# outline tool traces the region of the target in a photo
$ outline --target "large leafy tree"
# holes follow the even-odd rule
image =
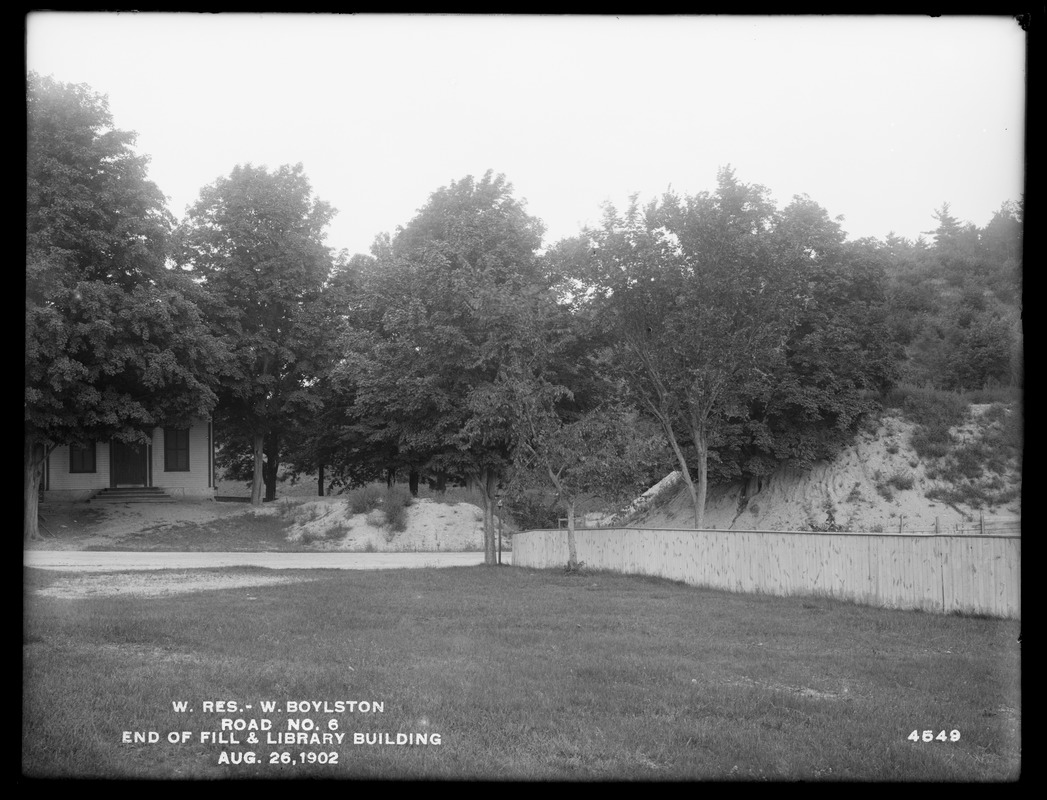
[[[479,180],[469,176],[436,191],[411,222],[372,248],[377,259],[362,281],[359,313],[346,340],[347,357],[340,371],[353,396],[353,416],[371,439],[371,451],[384,452],[391,465],[464,480],[479,489],[484,505],[486,563],[496,563],[494,513],[497,490],[511,463],[514,439],[512,394],[505,389],[517,378],[533,337],[540,334],[542,309],[550,307],[551,297],[537,256],[543,229],[541,222],[527,214],[505,177],[488,172]]]
[[[223,387],[217,414],[221,439],[229,456],[251,446],[252,503],[261,504],[263,483],[267,500],[274,497],[284,437],[298,417],[317,413],[322,402],[313,387],[320,371],[318,352],[326,346],[321,295],[332,266],[332,254],[324,243],[325,229],[335,211],[314,196],[301,164],[269,170],[243,164],[201,191],[200,200],[189,210],[180,230],[180,263],[206,290],[210,301],[207,314],[214,333],[226,341],[234,354],[235,374]]]
[[[709,482],[710,458],[729,420],[745,417],[748,399],[758,391],[784,357],[784,347],[802,296],[802,254],[779,252],[772,234],[774,210],[763,187],[740,183],[729,168],[720,170],[717,191],[684,198],[669,194],[641,209],[634,199],[624,216],[608,206],[602,227],[585,233],[589,244],[588,287],[612,342],[612,362],[638,404],[659,422],[676,459],[693,504],[695,527],[702,527]]]
[[[778,258],[799,258],[802,301],[795,315],[777,368],[750,399],[745,418],[733,426],[718,454],[718,479],[758,478],[785,461],[805,470],[817,459],[830,458],[851,439],[861,418],[878,408],[875,397],[886,390],[898,379],[901,349],[890,329],[886,291],[885,256],[882,246],[870,241],[847,243],[839,224],[807,196],[797,197],[776,218],[774,233]]]
[[[106,99],[86,86],[65,84],[31,73],[28,78],[24,500],[24,537],[37,535],[40,467],[54,446],[117,438],[129,442],[147,441],[148,431],[159,424],[185,424],[194,416],[208,414],[216,399],[211,387],[222,368],[222,345],[208,334],[195,301],[201,298],[195,285],[165,267],[171,223],[163,195],[147,177],[147,159],[133,151],[134,134],[114,128]]]
[[[369,444],[366,428],[352,414],[352,383],[337,379],[336,371],[344,358],[340,345],[343,334],[357,318],[361,278],[374,262],[373,257],[357,254],[350,259],[344,250],[336,260],[335,267],[324,286],[314,315],[318,323],[318,338],[312,356],[317,376],[308,389],[321,405],[316,412],[292,419],[283,456],[292,480],[307,475],[316,475],[318,494],[323,496],[337,487],[360,485],[379,477],[381,467],[375,454],[367,452]]]

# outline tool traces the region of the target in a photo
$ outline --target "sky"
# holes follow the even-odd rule
[[[753,16],[457,16],[32,12],[26,18],[26,68],[107,95],[116,128],[138,132],[137,150],[151,158],[149,172],[179,220],[205,187],[245,162],[270,168],[301,162],[317,196],[339,211],[328,231],[327,244],[350,254],[368,252],[375,236],[407,224],[435,190],[468,175],[503,173],[531,214],[545,221],[547,246],[599,221],[604,202],[624,206],[634,192],[647,201],[670,189],[685,196],[715,189],[718,169],[730,165],[739,181],[765,185],[780,208],[804,193],[837,218],[850,239],[894,233],[913,239],[937,226],[933,213],[947,201],[954,217],[983,227],[1004,201],[1019,200],[1024,190],[1026,35],[1011,17]]]

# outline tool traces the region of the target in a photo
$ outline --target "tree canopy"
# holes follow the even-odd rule
[[[710,449],[726,417],[745,415],[745,400],[783,357],[785,340],[792,326],[800,297],[798,255],[776,248],[771,232],[774,210],[763,187],[739,183],[729,168],[721,170],[717,191],[684,198],[669,194],[640,210],[635,198],[623,217],[608,206],[602,227],[583,234],[590,242],[587,282],[612,345],[612,363],[641,407],[660,423],[692,499],[696,527],[701,527],[707,495]]]
[[[468,176],[436,191],[412,221],[375,247],[376,261],[363,276],[357,311],[345,340],[346,357],[339,371],[353,394],[353,416],[368,434],[373,447],[382,448],[391,465],[464,480],[479,488],[485,507],[485,558],[495,564],[493,508],[497,488],[510,463],[513,445],[512,406],[504,390],[520,360],[525,358],[531,338],[542,333],[539,315],[551,297],[544,283],[536,253],[541,244],[542,223],[527,214],[505,177],[488,172],[479,180]]]
[[[700,528],[710,482],[761,477],[786,460],[800,467],[834,455],[897,380],[959,390],[1022,380],[1021,287],[1024,203],[1005,203],[983,229],[954,217],[947,202],[933,212],[932,243],[896,237],[847,242],[840,223],[806,195],[779,209],[763,186],[741,182],[729,166],[719,171],[715,190],[607,207],[601,224],[543,250],[543,228],[503,175],[469,176],[439,188],[405,226],[376,238],[371,256],[334,257],[324,238],[334,209],[315,197],[301,164],[272,170],[243,164],[205,188],[177,230],[131,133],[115,129],[104,96],[31,73],[28,84],[25,449],[26,535],[35,530],[39,465],[53,446],[111,438],[144,442],[151,428],[215,411],[220,457],[235,477],[252,477],[252,501],[274,498],[281,460],[298,473],[319,471],[318,484],[349,485],[396,473],[472,483],[484,498],[487,560],[493,564],[495,495],[537,463],[573,518],[573,498],[619,484],[639,450],[628,429],[637,412],[657,422],[682,474]]]
[[[202,286],[208,299],[207,314],[213,333],[229,343],[235,367],[222,387],[218,430],[228,458],[234,458],[239,448],[250,442],[253,453],[252,503],[261,503],[263,481],[267,499],[274,498],[282,438],[297,416],[317,412],[321,403],[311,388],[318,376],[325,331],[318,314],[323,309],[319,301],[332,266],[332,253],[324,243],[325,229],[335,211],[314,196],[301,164],[269,170],[243,164],[201,191],[200,199],[189,211],[179,231],[179,264]]]
[[[170,423],[185,424],[193,417],[209,414],[217,399],[213,389],[224,363],[223,344],[207,333],[197,302],[201,297],[195,285],[166,267],[171,226],[163,195],[147,177],[147,159],[133,151],[134,134],[114,129],[105,98],[82,86],[64,84],[30,73],[28,91],[25,389],[25,477],[24,536],[37,535],[37,492],[42,461],[54,446],[115,438],[130,442],[145,442],[152,427]]]

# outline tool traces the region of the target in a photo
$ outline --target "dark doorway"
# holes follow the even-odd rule
[[[118,440],[113,440],[111,445],[112,457],[112,484],[113,488],[125,486],[146,486],[148,473],[147,466],[147,447],[143,445],[130,445]]]

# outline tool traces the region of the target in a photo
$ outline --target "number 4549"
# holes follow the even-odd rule
[[[932,742],[936,740],[943,742],[949,741],[954,742],[958,741],[961,737],[960,731],[955,729],[947,734],[945,730],[942,730],[936,734],[933,730],[927,730],[921,731],[915,730],[906,738],[914,742]]]

